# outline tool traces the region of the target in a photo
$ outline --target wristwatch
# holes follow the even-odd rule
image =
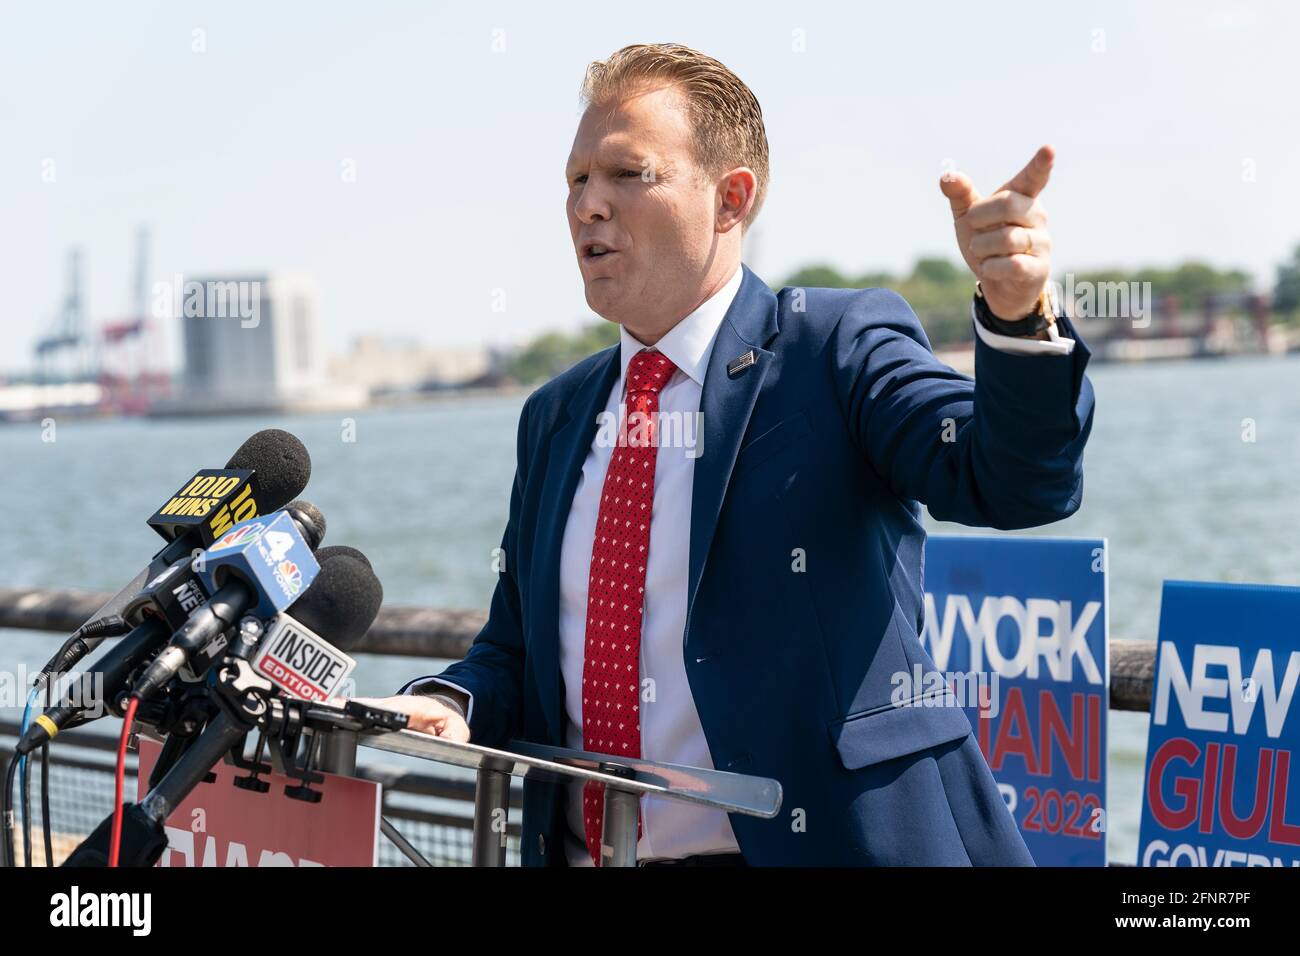
[[[465,712],[459,703],[451,697],[444,694],[432,694],[427,695],[430,699],[439,701],[453,710],[463,719],[465,718]]]
[[[432,681],[428,681],[413,688],[411,692],[417,695],[437,700],[456,712],[463,719],[467,718],[465,709],[459,701],[445,690],[439,691],[438,688],[446,686]]]
[[[1057,311],[1053,287],[1049,284],[1044,288],[1033,310],[1018,320],[1004,320],[995,315],[989,307],[977,280],[974,301],[975,314],[978,321],[993,333],[1015,337],[1034,337],[1044,339],[1049,337],[1048,331],[1057,319]]]

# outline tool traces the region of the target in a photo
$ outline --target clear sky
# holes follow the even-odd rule
[[[747,243],[746,261],[771,283],[806,263],[826,261],[850,272],[906,268],[923,253],[959,259],[938,177],[950,160],[986,192],[1000,186],[1045,141],[1058,147],[1057,169],[1042,199],[1052,218],[1055,270],[1171,264],[1191,257],[1246,270],[1268,287],[1276,266],[1300,240],[1297,187],[1300,3],[1238,3],[727,3],[276,3],[223,1],[192,3],[15,3],[7,6],[0,36],[0,240],[0,368],[27,367],[31,343],[58,308],[68,246],[84,247],[87,307],[94,321],[120,317],[131,304],[133,233],[140,222],[152,227],[152,282],[241,270],[308,272],[317,278],[331,347],[367,330],[447,346],[510,341],[590,319],[565,222],[563,169],[579,114],[577,91],[586,63],[631,42],[682,41],[722,60],[753,88],[764,110],[773,161],[769,199]]]

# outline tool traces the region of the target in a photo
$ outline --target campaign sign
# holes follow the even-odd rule
[[[921,641],[969,717],[985,759],[1037,865],[1104,866],[1106,862],[1105,806],[1109,671],[1106,542],[1101,539],[1060,539],[1033,537],[932,536],[926,544],[924,575],[925,621]]]
[[[295,786],[301,781],[274,773],[260,775],[271,787],[265,794],[233,786],[233,779],[248,774],[223,761],[211,768],[217,780],[199,784],[164,821],[168,845],[157,865],[167,867],[377,866],[382,792],[378,782],[331,774],[313,788],[322,794],[320,802],[312,803],[285,796],[285,785]],[[151,739],[140,738],[137,800],[145,798],[148,780],[162,747]]]
[[[1291,711],[1300,673],[1300,588],[1166,581],[1163,590],[1150,721],[1138,863],[1143,866],[1300,866],[1300,773],[1291,760],[1300,737],[1300,717]]]
[[[215,593],[231,573],[257,585],[258,602],[248,613],[263,619],[271,617],[294,603],[312,582],[320,568],[309,545],[304,541],[291,516],[286,511],[277,511],[265,517],[254,518],[236,525],[210,545],[195,562],[195,569],[209,594]]]

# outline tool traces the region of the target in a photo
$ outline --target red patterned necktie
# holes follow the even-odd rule
[[[620,439],[612,454],[604,482],[592,550],[583,668],[583,746],[586,751],[640,758],[639,655],[656,465],[657,442],[654,433],[661,390],[677,367],[661,353],[642,350],[632,357],[626,374],[626,416],[620,424]],[[587,782],[582,790],[586,843],[596,867],[601,865],[604,784]],[[638,840],[643,829],[638,813]]]

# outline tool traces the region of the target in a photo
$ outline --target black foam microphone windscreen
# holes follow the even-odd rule
[[[370,560],[358,549],[344,545],[331,545],[317,550],[316,554],[318,562],[322,563],[328,558],[337,555],[346,555],[354,558],[371,568]]]
[[[282,508],[306,488],[311,472],[310,454],[300,440],[289,432],[279,429],[265,429],[254,434],[243,443],[226,464],[227,468],[250,469],[256,472],[258,503],[263,514]]]
[[[348,554],[336,553],[321,559],[319,573],[307,590],[287,611],[290,616],[343,651],[347,651],[364,637],[376,617],[383,599],[382,585],[367,564]]]

